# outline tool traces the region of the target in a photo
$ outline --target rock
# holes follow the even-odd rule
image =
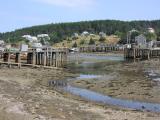
[[[145,109],[145,106],[142,106],[142,109]]]
[[[69,115],[72,115],[73,114],[71,110],[69,113]]]
[[[32,107],[30,111],[31,111],[32,114],[35,114],[36,112],[34,108]]]
[[[40,107],[39,103],[38,105],[37,103],[35,106],[35,109],[39,109]]]
[[[61,118],[65,119],[67,118],[63,115],[62,114]]]
[[[62,112],[64,110],[62,108],[58,108],[60,109],[58,110]]]

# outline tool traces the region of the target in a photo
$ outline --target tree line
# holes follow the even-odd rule
[[[84,31],[88,31],[89,33],[98,34],[100,33],[98,32],[103,32],[107,34],[108,35],[118,35],[121,39],[120,43],[125,43],[126,41],[127,32],[133,29],[133,28],[143,33],[145,32],[147,28],[151,27],[155,29],[155,32],[157,40],[160,40],[160,20],[146,21],[129,21],[111,20],[98,20],[94,21],[89,21],[77,22],[63,23],[42,25],[25,28],[16,30],[11,32],[1,33],[0,34],[0,39],[2,39],[6,41],[6,42],[15,43],[19,42],[20,41],[24,41],[24,40],[21,36],[28,34],[33,36],[37,36],[37,34],[48,34],[50,37],[51,38],[49,42],[51,43],[51,44],[60,42],[67,38],[69,36],[73,35],[73,33],[77,33],[80,34]]]

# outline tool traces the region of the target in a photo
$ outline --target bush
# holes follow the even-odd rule
[[[76,47],[78,46],[76,42],[75,42],[72,47],[74,48],[78,48]]]
[[[103,42],[107,39],[103,37],[102,37],[98,40],[101,42]]]
[[[89,45],[94,45],[95,43],[95,41],[91,38],[89,42]]]
[[[80,46],[81,45],[85,44],[85,40],[81,40],[80,42]]]

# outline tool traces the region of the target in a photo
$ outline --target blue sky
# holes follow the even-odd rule
[[[16,29],[31,26],[51,23],[68,22],[82,21],[89,20],[113,19],[120,20],[151,20],[160,19],[160,0],[1,0],[0,3],[0,32],[12,31]]]

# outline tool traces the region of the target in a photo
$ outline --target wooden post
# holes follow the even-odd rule
[[[54,63],[54,67],[56,67],[56,52],[53,53],[53,59],[54,57],[53,61]]]
[[[20,53],[16,53],[15,63],[16,62],[17,63],[21,63],[21,55],[20,57],[21,54]]]
[[[8,58],[7,62],[10,62],[10,55],[12,54],[8,53]]]
[[[50,56],[50,66],[54,65],[53,64],[53,60],[52,53],[52,49],[51,47]]]
[[[44,50],[43,57],[43,65],[46,66],[46,52]]]
[[[134,47],[133,52],[133,58],[136,59],[135,49],[136,50]]]
[[[32,64],[35,65],[36,63],[36,54],[37,53],[33,52],[32,57]]]
[[[7,59],[8,57],[7,63],[8,61],[8,67],[11,68],[10,59],[10,57],[11,53],[9,51],[8,55]]]
[[[27,64],[32,64],[32,54],[34,53],[28,53],[27,56]]]
[[[148,50],[148,60],[150,60],[150,50]]]

